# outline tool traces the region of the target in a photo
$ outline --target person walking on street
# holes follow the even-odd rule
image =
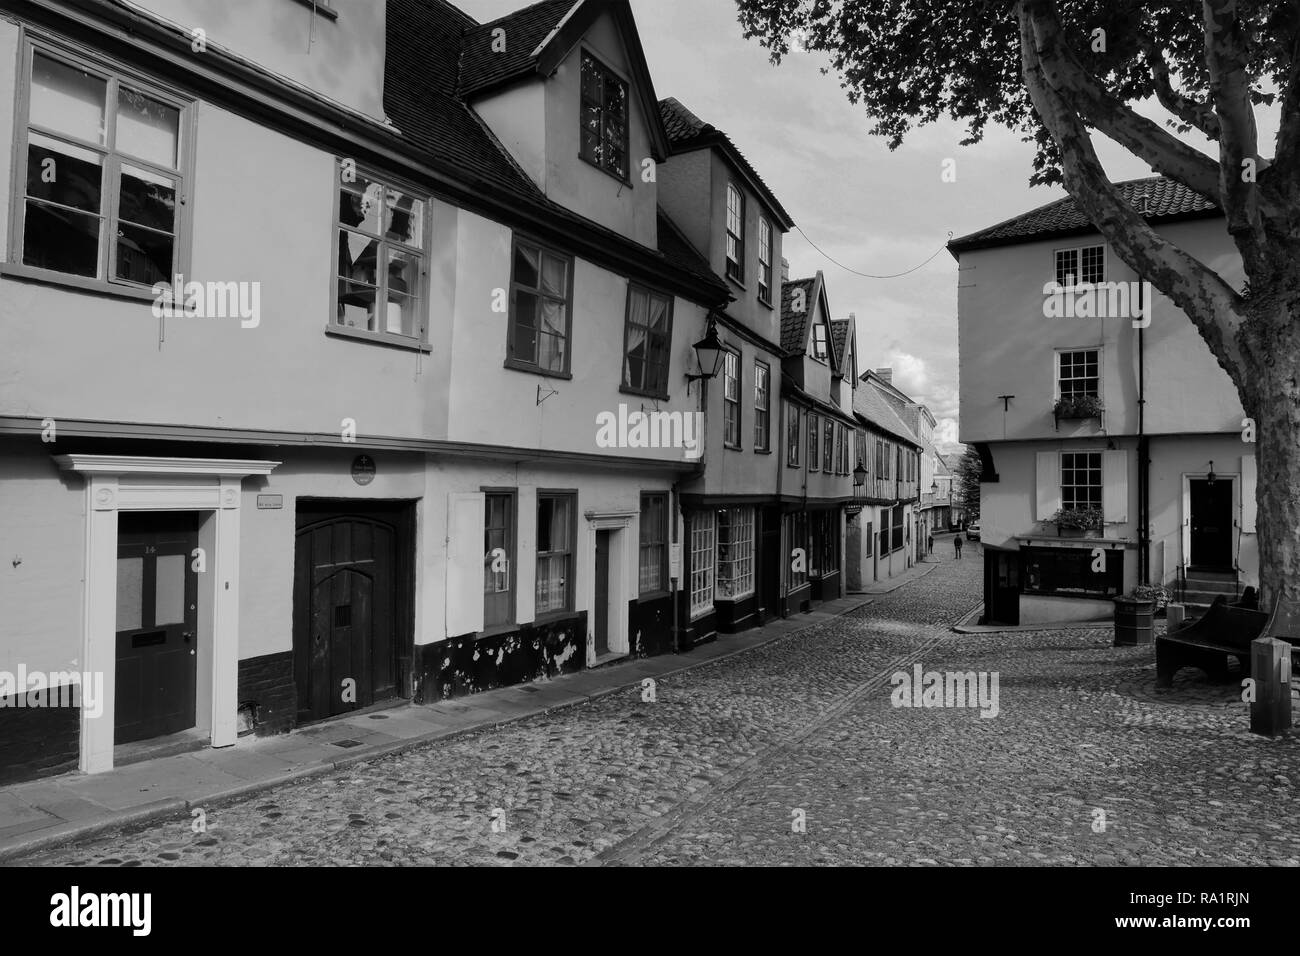
[[[961,559],[962,553],[962,538],[960,532],[954,537],[955,559]]]
[[[932,556],[933,552],[934,542],[934,537],[932,533],[929,533],[927,540],[927,554]]]

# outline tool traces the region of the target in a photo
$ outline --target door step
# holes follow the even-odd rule
[[[202,750],[210,745],[210,737],[207,732],[192,728],[178,733],[118,745],[114,747],[113,762],[116,767]]]

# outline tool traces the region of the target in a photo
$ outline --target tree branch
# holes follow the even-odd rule
[[[1174,89],[1165,57],[1150,37],[1143,36],[1142,46],[1150,65],[1155,92],[1158,100],[1164,108],[1190,126],[1197,129],[1214,142],[1219,139],[1220,131],[1218,118],[1210,105],[1183,94]]]
[[[1247,368],[1237,337],[1243,318],[1243,300],[1212,270],[1156,233],[1106,176],[1083,121],[1045,74],[1037,25],[1044,21],[1041,7],[1051,0],[1019,0],[1022,76],[1039,117],[1058,145],[1067,190],[1092,222],[1130,267],[1170,298],[1185,313],[1202,334],[1215,357],[1245,396],[1250,388],[1243,369]]]
[[[1205,45],[1211,98],[1220,121],[1220,195],[1229,230],[1241,254],[1248,277],[1258,282],[1266,272],[1265,241],[1256,183],[1259,165],[1257,131],[1251,97],[1251,78],[1246,68],[1248,57],[1243,25],[1237,17],[1236,0],[1204,0]],[[1243,163],[1248,160],[1256,167],[1255,175],[1248,180]]]
[[[1048,0],[1023,5],[1030,17],[1038,46],[1037,57],[1043,75],[1058,94],[1067,100],[1083,120],[1145,161],[1158,172],[1211,199],[1217,197],[1221,178],[1218,164],[1209,157],[1175,137],[1157,123],[1139,115],[1126,103],[1109,92],[1079,61],[1063,37],[1053,4]]]

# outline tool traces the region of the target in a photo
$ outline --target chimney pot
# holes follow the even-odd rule
[[[789,281],[789,270],[790,264],[787,258],[782,257],[781,262],[781,279],[783,283]]]

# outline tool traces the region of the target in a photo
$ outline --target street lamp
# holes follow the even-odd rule
[[[688,381],[703,380],[711,380],[717,376],[721,362],[723,351],[723,345],[717,333],[715,313],[710,312],[708,319],[708,324],[705,338],[693,345],[701,371],[700,373],[687,373]]]
[[[854,484],[855,488],[862,488],[865,484],[868,473],[860,459],[853,472]]]
[[[1209,460],[1210,467],[1207,476],[1207,486],[1213,487],[1217,477],[1213,468],[1213,460]]]

